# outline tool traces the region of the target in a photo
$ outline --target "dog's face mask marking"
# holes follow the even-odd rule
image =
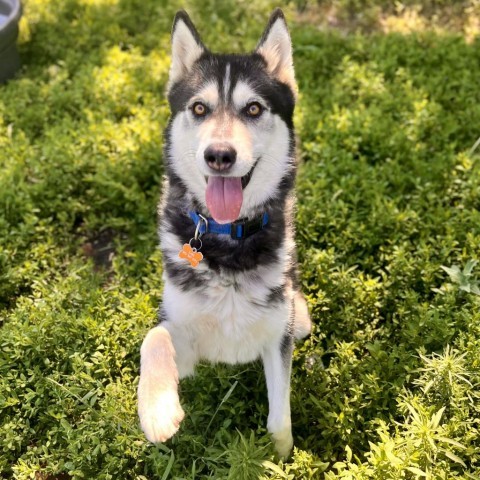
[[[168,93],[172,114],[169,131],[171,148],[168,152],[168,165],[183,182],[198,204],[206,208],[214,219],[220,223],[228,223],[249,215],[262,208],[264,203],[274,198],[283,178],[292,167],[293,141],[291,130],[296,87],[292,62],[291,43],[283,15],[277,14],[272,17],[255,51],[248,55],[215,55],[206,50],[188,16],[184,13],[178,16],[173,28],[172,41],[172,59]]]

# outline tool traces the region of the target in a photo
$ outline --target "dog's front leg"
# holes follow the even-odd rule
[[[262,355],[268,392],[269,406],[269,412],[267,426],[268,430],[272,435],[276,449],[280,456],[287,457],[292,449],[293,443],[291,428],[290,403],[290,383],[291,365],[293,346],[293,333],[287,332],[280,343],[267,347]]]
[[[184,416],[183,410],[179,403],[178,390],[178,373],[175,361],[175,351],[169,331],[164,326],[159,325],[148,332],[141,348],[141,369],[138,390],[138,410],[141,426],[148,440],[155,443],[165,441],[176,433]]]

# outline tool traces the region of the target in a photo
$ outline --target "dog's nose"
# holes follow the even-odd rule
[[[205,160],[208,166],[214,170],[219,171],[224,171],[230,169],[236,161],[237,152],[230,144],[226,143],[220,143],[216,144],[212,144],[205,150],[204,155]]]

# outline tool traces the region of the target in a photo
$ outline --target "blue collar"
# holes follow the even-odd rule
[[[229,235],[234,239],[244,239],[264,229],[264,227],[269,223],[269,217],[266,211],[262,216],[249,220],[244,219],[235,221],[236,222],[225,224],[221,224],[217,222],[212,218],[206,218],[193,211],[189,211],[188,214],[197,227],[200,234],[202,235],[206,233],[223,234]]]

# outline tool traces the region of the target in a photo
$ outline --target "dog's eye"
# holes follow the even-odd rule
[[[207,106],[200,102],[195,102],[192,107],[192,111],[195,117],[203,117],[208,113],[208,109]]]
[[[245,111],[246,115],[253,118],[259,117],[262,113],[263,111],[263,107],[257,102],[252,102],[247,105]]]

